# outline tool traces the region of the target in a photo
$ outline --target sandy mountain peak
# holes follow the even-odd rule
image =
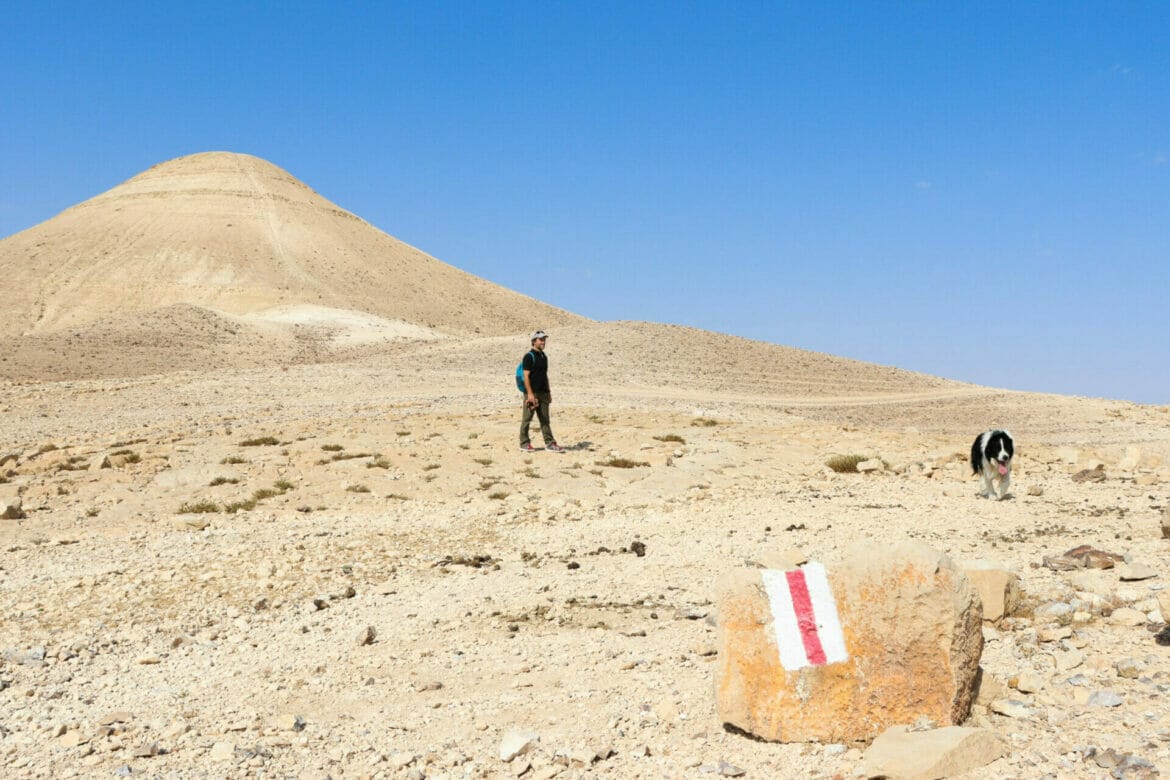
[[[548,326],[585,320],[464,272],[402,242],[334,204],[276,165],[251,155],[209,151],[163,162],[35,227],[0,241],[0,274],[11,281],[10,292],[0,304],[0,336],[50,332],[182,302],[231,314],[249,314],[277,306],[311,305],[365,313],[453,335],[493,335],[525,331],[534,321]]]

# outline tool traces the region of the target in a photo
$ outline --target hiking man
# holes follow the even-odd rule
[[[531,443],[529,433],[530,425],[534,412],[538,418],[541,431],[547,450],[553,452],[564,452],[563,448],[558,445],[553,435],[549,420],[549,409],[552,399],[548,376],[548,359],[544,352],[547,336],[543,330],[537,330],[531,337],[531,349],[523,358],[522,367],[524,390],[522,420],[520,430],[520,450],[528,452],[536,451]]]

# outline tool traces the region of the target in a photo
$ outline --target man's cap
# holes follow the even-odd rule
[[[532,334],[531,339],[533,342],[537,339],[547,339],[547,334],[542,330],[537,330]]]

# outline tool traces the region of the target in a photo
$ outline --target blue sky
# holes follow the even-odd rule
[[[1170,404],[1170,7],[1163,3],[444,3],[9,3],[0,42],[0,237],[25,229],[166,159],[211,149],[244,152],[265,158],[383,230],[471,273],[596,320],[636,319],[689,325],[999,387]]]

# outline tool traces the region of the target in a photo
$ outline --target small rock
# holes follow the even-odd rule
[[[1084,663],[1085,655],[1076,649],[1063,652],[1054,653],[1055,666],[1058,672],[1065,672],[1076,668],[1080,666]]]
[[[215,742],[210,750],[209,755],[210,760],[219,762],[222,761],[234,760],[235,756],[235,747],[231,742]]]
[[[1093,706],[1114,707],[1121,705],[1124,700],[1121,696],[1112,690],[1105,689],[1093,692],[1089,697],[1088,704]]]
[[[499,751],[499,757],[501,761],[508,762],[531,751],[540,738],[536,733],[512,729],[506,732],[501,741]]]
[[[1145,669],[1145,665],[1137,659],[1131,658],[1124,658],[1117,661],[1114,665],[1119,677],[1130,679],[1137,679]]]
[[[1071,480],[1077,483],[1102,482],[1106,480],[1103,464],[1098,464],[1096,468],[1081,470],[1072,475]]]
[[[1012,613],[1018,604],[1020,595],[1019,578],[998,562],[986,560],[977,560],[960,563],[960,567],[979,593],[983,607],[983,620],[995,622]]]
[[[1067,626],[1058,626],[1054,627],[1045,627],[1037,630],[1037,641],[1045,643],[1059,641],[1071,637],[1073,632],[1071,628]]]
[[[0,519],[22,519],[27,517],[22,508],[22,501],[20,497],[8,497],[0,498]]]
[[[1158,571],[1145,564],[1139,563],[1130,563],[1118,567],[1117,572],[1121,581],[1138,581],[1153,578],[1158,576]]]
[[[857,772],[867,777],[888,777],[909,780],[927,780],[964,775],[987,765],[1006,755],[1008,747],[991,730],[956,726],[924,731],[910,731],[904,726],[894,726],[879,735],[863,756]]]
[[[356,642],[358,646],[366,646],[372,644],[376,637],[376,629],[372,626],[367,626],[359,632]]]
[[[1156,599],[1162,622],[1170,623],[1170,589],[1157,592]]]
[[[415,754],[407,752],[396,752],[386,760],[393,769],[400,770],[408,766],[415,761],[417,757]]]
[[[1034,693],[1043,690],[1047,684],[1047,680],[1036,672],[1025,672],[1020,675],[1017,681],[1016,689],[1024,693]]]
[[[1124,562],[1123,556],[1094,548],[1089,545],[1081,545],[1065,552],[1063,557],[1079,559],[1084,567],[1092,569],[1112,569],[1116,564]]]
[[[1064,624],[1071,621],[1075,609],[1069,604],[1062,602],[1052,602],[1047,604],[1042,605],[1035,610],[1034,617],[1037,622],[1046,622]]]
[[[1005,699],[999,699],[992,702],[989,707],[992,712],[1011,718],[1028,718],[1032,716],[1032,710],[1023,702],[1017,700]]]
[[[283,713],[275,718],[272,725],[277,729],[284,731],[293,731],[298,732],[303,730],[305,726],[305,722],[301,716],[291,713]]]
[[[588,767],[602,758],[597,750],[586,747],[579,747],[568,753],[568,758],[571,766],[582,767]]]
[[[1128,626],[1132,627],[1142,625],[1146,622],[1146,615],[1140,611],[1132,608],[1125,607],[1114,610],[1107,620],[1107,622],[1113,625]]]

